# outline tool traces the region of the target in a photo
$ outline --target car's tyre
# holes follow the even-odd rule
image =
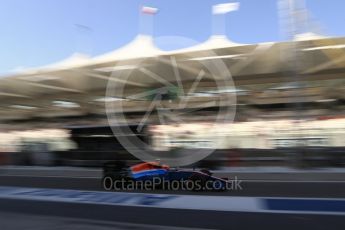
[[[212,191],[224,191],[225,189],[225,187],[222,181],[218,180],[214,180],[216,181],[212,181],[211,184]]]
[[[193,191],[203,191],[205,189],[206,181],[204,177],[196,173],[192,175],[191,175],[187,181],[186,182],[187,189]]]

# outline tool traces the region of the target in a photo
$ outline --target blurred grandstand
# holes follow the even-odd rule
[[[85,229],[213,229],[252,228],[258,226],[268,229],[304,229],[308,226],[317,229],[344,225],[345,201],[344,197],[345,185],[345,37],[329,37],[312,32],[304,0],[277,0],[283,29],[287,30],[287,40],[254,44],[235,43],[225,35],[225,14],[239,9],[240,3],[229,1],[212,6],[212,34],[205,42],[197,43],[180,36],[153,37],[152,28],[153,17],[160,9],[146,6],[141,7],[140,22],[140,32],[130,43],[116,50],[94,57],[78,52],[63,60],[46,66],[24,69],[0,77],[0,217],[0,229],[45,229],[58,226],[68,229],[76,226]],[[176,45],[180,42],[196,45],[185,48],[166,51],[157,47],[163,41]],[[201,5],[190,2],[192,11],[184,16],[195,17]],[[79,2],[74,9],[69,3],[64,3],[71,14],[83,11]],[[110,8],[108,4],[96,2],[98,13],[112,17],[100,10],[99,6]],[[89,33],[92,28],[78,24],[77,29]],[[45,6],[30,3],[36,10],[41,11]],[[127,21],[123,23],[125,31],[131,27]],[[95,13],[100,24],[105,21]],[[244,20],[252,20],[254,15],[249,15]],[[55,5],[47,4],[55,12]],[[268,28],[259,28],[264,34]],[[82,12],[79,16],[91,16]]]
[[[313,166],[343,166],[345,162],[345,64],[345,37],[327,37],[306,31],[300,17],[290,15],[293,21],[290,41],[249,44],[234,43],[221,33],[217,33],[201,44],[179,50],[163,51],[155,46],[153,37],[149,34],[139,34],[133,41],[121,48],[93,58],[78,52],[63,61],[42,67],[25,70],[0,78],[0,126],[0,164],[99,166],[105,161],[118,159],[138,161],[117,140],[109,126],[107,113],[118,113],[107,109],[110,103],[114,109],[120,107],[126,123],[114,124],[120,126],[128,125],[132,134],[122,134],[131,137],[133,133],[151,147],[155,151],[168,154],[200,148],[215,149],[214,153],[202,161],[199,166],[217,166],[284,165],[300,167]],[[163,104],[182,114],[179,122],[173,119],[161,124],[158,110],[153,112],[143,127],[139,126],[156,97],[158,90]],[[205,77],[199,79],[198,73],[204,66],[213,61],[221,61],[231,74],[234,86],[221,88],[215,79],[222,79],[223,72],[216,76],[209,69],[204,72]],[[212,125],[224,106],[236,107],[236,115],[233,122]],[[108,83],[113,83],[114,88],[111,97],[107,92]],[[302,17],[305,13],[303,7],[293,13]],[[185,99],[184,106],[180,107],[179,102]],[[237,100],[228,102],[229,96]],[[168,86],[166,90],[162,93],[161,88]],[[213,103],[220,100],[227,103]]]
[[[169,60],[176,60],[184,90],[192,86],[196,70],[205,62],[215,59],[221,59],[230,71],[236,88],[230,89],[219,89],[211,78],[201,80],[194,92],[187,95],[176,95],[190,97],[186,108],[198,108],[192,113],[187,114],[184,118],[190,124],[200,124],[199,128],[191,130],[184,124],[178,124],[180,135],[173,129],[174,123],[162,125],[152,134],[146,128],[142,137],[160,151],[169,151],[175,148],[193,148],[192,145],[215,136],[212,132],[205,133],[205,127],[222,105],[208,107],[205,103],[229,94],[237,94],[237,112],[234,124],[219,127],[219,133],[212,146],[218,149],[210,158],[222,159],[223,165],[236,163],[247,164],[256,164],[257,160],[270,164],[284,164],[292,159],[311,158],[323,165],[333,164],[344,165],[345,116],[344,112],[345,92],[345,38],[333,38],[308,33],[297,35],[293,41],[255,44],[250,45],[233,43],[224,36],[213,36],[203,43],[187,49],[165,52],[154,46],[152,37],[140,34],[133,42],[118,50],[93,58],[78,54],[55,64],[25,71],[1,78],[0,82],[1,128],[2,155],[9,156],[12,164],[34,164],[25,157],[12,157],[30,152],[54,153],[54,164],[98,165],[103,161],[116,158],[123,151],[108,127],[105,104],[110,103],[121,105],[128,121],[133,124],[138,124],[148,108],[150,99],[131,98],[131,95],[138,94],[160,87],[160,83],[142,70],[144,64],[146,70],[159,74],[166,82],[175,82],[174,67]],[[105,97],[108,80],[125,87],[124,93],[115,97]],[[297,52],[299,60],[298,69],[292,62]],[[124,79],[122,74],[127,71],[132,71],[129,79]],[[154,126],[157,118],[153,115],[148,123]],[[168,101],[174,103],[174,97],[167,94]],[[169,144],[164,144],[166,139],[170,139]],[[207,56],[211,50],[214,56]]]

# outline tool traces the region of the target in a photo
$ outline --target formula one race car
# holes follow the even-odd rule
[[[166,165],[162,164],[158,161],[156,162],[145,162],[129,167],[123,162],[109,162],[104,165],[103,170],[103,178],[102,182],[104,190],[110,190],[114,189],[118,190],[139,189],[152,190],[156,189],[179,190],[202,191],[202,190],[221,191],[226,190],[227,186],[229,182],[227,178],[220,178],[213,176],[209,170],[205,169],[198,170],[186,169],[182,170],[178,169],[173,169]]]

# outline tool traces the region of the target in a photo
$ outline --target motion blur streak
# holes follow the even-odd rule
[[[3,33],[0,45],[0,67],[8,65],[22,66],[24,58],[37,67],[18,68],[14,71],[8,71],[0,77],[0,230],[29,229],[172,229],[288,229],[345,229],[345,38],[322,34],[314,15],[324,18],[328,26],[334,16],[340,25],[344,3],[340,1],[319,1],[289,0],[267,0],[264,5],[258,1],[229,2],[224,0],[206,1],[86,1],[16,1],[2,0],[0,11],[0,29]],[[104,191],[106,182],[121,181],[127,185],[133,182],[149,182],[155,177],[164,178],[155,190],[134,188],[130,191]],[[272,32],[270,27],[260,23],[266,21],[279,24],[283,39],[272,41],[259,37]],[[200,188],[187,191],[164,189],[165,182],[183,184],[200,182]],[[76,50],[71,53],[71,31],[62,29],[69,25],[76,31]],[[241,190],[223,190],[232,180],[241,180]],[[244,30],[246,39],[238,39],[233,32],[239,29]],[[193,33],[201,42],[182,36]],[[273,3],[278,5],[277,13],[269,12]],[[46,65],[41,65],[57,58],[62,60]],[[206,40],[204,31],[213,31]],[[331,25],[330,31],[344,26]],[[133,28],[138,28],[138,32],[133,38]],[[61,59],[66,50],[71,54]],[[211,190],[204,189],[212,181]],[[133,39],[124,44],[129,35]],[[114,31],[118,36],[110,36]]]

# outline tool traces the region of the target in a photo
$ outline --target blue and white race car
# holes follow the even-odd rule
[[[134,165],[130,167],[126,166],[126,164],[122,162],[109,162],[104,165],[103,170],[103,178],[102,182],[103,186],[106,190],[110,190],[114,188],[118,190],[125,190],[129,188],[142,189],[148,189],[150,190],[155,189],[180,190],[200,191],[204,190],[213,191],[222,191],[226,189],[229,182],[227,178],[221,178],[213,176],[209,170],[203,169],[199,170],[185,169],[174,169],[158,162],[146,162]]]

